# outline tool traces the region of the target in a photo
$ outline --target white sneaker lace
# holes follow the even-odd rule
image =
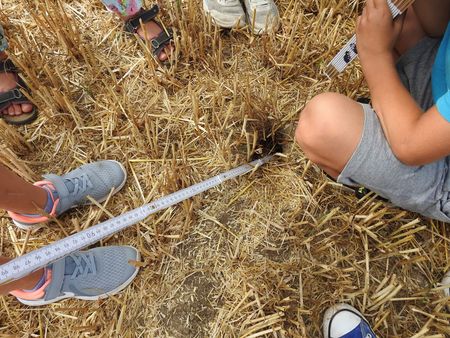
[[[96,267],[94,258],[92,254],[93,253],[89,253],[83,254],[80,253],[76,255],[70,255],[70,256],[74,261],[76,265],[76,266],[70,278],[74,279],[80,275],[82,274],[84,278],[85,277],[86,277],[88,273],[96,274]],[[84,268],[82,262],[84,261],[85,265],[84,266]]]

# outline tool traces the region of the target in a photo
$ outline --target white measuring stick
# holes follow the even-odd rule
[[[0,266],[0,285],[23,277],[59,259],[72,253],[95,243],[109,236],[143,220],[150,215],[167,208],[217,186],[226,181],[245,174],[256,169],[260,166],[270,161],[274,156],[267,156],[261,159],[256,160],[221,174],[161,198],[153,202],[132,210],[119,216],[93,226],[89,228],[31,252],[12,260],[7,263]]]
[[[343,72],[348,65],[357,57],[357,50],[356,48],[357,44],[356,35],[353,35],[351,39],[347,43],[337,54],[327,66],[327,70],[335,68],[334,69],[339,73]],[[403,14],[400,10],[391,0],[387,0],[390,9],[394,20],[397,16]],[[330,74],[326,74],[330,77]]]

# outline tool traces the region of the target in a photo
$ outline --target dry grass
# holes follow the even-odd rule
[[[170,1],[164,2],[163,21],[177,28],[176,61],[164,68],[158,65],[140,42],[122,32],[120,23],[95,0],[2,1],[2,22],[5,23],[15,61],[22,66],[41,112],[39,121],[31,126],[17,129],[0,122],[1,147],[0,162],[34,181],[45,172],[62,173],[90,161],[115,158],[126,165],[129,175],[127,186],[103,207],[114,216],[167,193],[192,184],[245,161],[252,153],[255,130],[269,124],[282,129],[286,156],[254,174],[229,183],[171,209],[104,241],[103,245],[130,244],[140,248],[145,264],[135,282],[119,296],[92,303],[69,301],[36,309],[24,307],[11,297],[0,298],[0,337],[320,337],[322,313],[332,303],[348,300],[366,314],[380,337],[449,337],[449,315],[437,285],[449,266],[449,235],[445,224],[416,217],[370,198],[359,201],[326,179],[323,174],[306,160],[292,139],[299,110],[313,95],[331,89],[354,97],[366,93],[358,66],[354,65],[342,76],[332,82],[321,75],[332,56],[353,33],[353,20],[363,4],[355,0],[278,0],[284,27],[274,36],[254,37],[245,30],[221,33],[203,18],[200,0]],[[28,234],[15,229],[4,213],[1,221],[1,252],[12,256],[28,251],[108,218],[107,213],[94,206],[75,210],[43,230]]]

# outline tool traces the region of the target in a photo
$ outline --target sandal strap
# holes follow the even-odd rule
[[[173,38],[173,30],[169,28],[169,29],[166,30],[163,28],[162,32],[155,38],[151,40],[152,49],[153,53],[155,56],[159,56],[160,52],[170,43]]]
[[[140,22],[146,23],[153,20],[158,14],[159,12],[159,7],[158,5],[154,5],[150,10],[145,10],[141,9],[141,10],[137,15],[130,19],[125,22],[125,26],[124,27],[125,31],[132,33],[135,33],[140,26]]]
[[[7,60],[1,60],[0,63],[0,72],[9,73],[18,73],[19,71],[17,67],[15,65],[10,59],[5,59]]]
[[[20,91],[18,87],[16,87],[16,88],[0,94],[0,111],[5,109],[9,107],[11,104],[16,103],[26,103],[30,102],[26,96]]]

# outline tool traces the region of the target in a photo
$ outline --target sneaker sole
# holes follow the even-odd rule
[[[138,266],[132,276],[118,287],[114,289],[110,292],[96,296],[76,296],[72,293],[67,293],[63,295],[48,301],[41,300],[35,301],[30,301],[17,298],[19,302],[25,305],[32,306],[41,306],[50,304],[71,298],[81,300],[94,301],[107,298],[120,292],[129,285],[133,281],[140,269]],[[138,262],[141,258],[140,252],[135,248],[131,246],[123,246],[128,247],[134,249],[137,254],[136,259]]]
[[[13,219],[13,223],[19,228],[23,230],[35,230],[45,226],[44,224],[40,223],[33,224],[31,225],[27,225],[23,223],[21,223]],[[120,167],[122,171],[124,174],[124,179],[120,186],[115,189],[112,194],[113,195],[114,195],[121,190],[124,186],[127,180],[127,173],[124,167],[120,162],[113,160],[107,160],[109,161],[117,163]],[[103,202],[108,198],[109,194],[108,195],[101,199],[96,202],[101,203]],[[66,212],[74,208],[79,207],[79,205],[74,205],[74,206],[67,210],[66,211]],[[94,204],[91,202],[87,202],[89,203],[83,204],[83,206]]]

